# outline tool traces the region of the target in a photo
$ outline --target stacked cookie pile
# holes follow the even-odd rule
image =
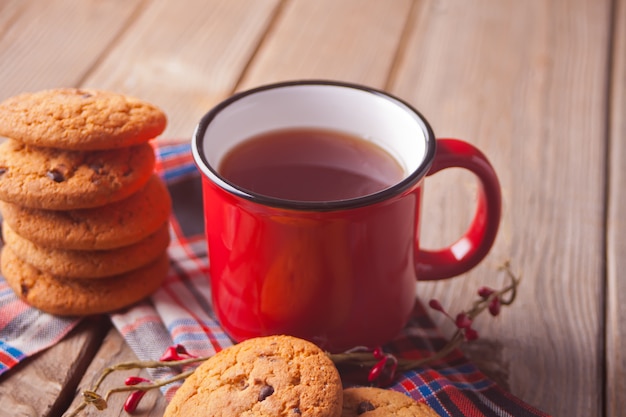
[[[169,268],[167,249],[170,241],[168,223],[171,206],[170,196],[164,184],[154,172],[155,156],[149,141],[163,132],[167,119],[161,109],[140,100],[111,92],[83,89],[57,89],[19,95],[0,103],[0,135],[7,138],[0,146],[0,212],[3,218],[2,231],[4,242],[0,262],[2,273],[13,290],[28,303],[46,312],[61,315],[87,315],[113,311],[131,304],[149,295],[158,288],[166,276]]]
[[[344,389],[338,370],[328,355],[313,343],[291,336],[280,335],[249,339],[221,351],[201,364],[177,391],[164,413],[164,417],[233,416],[320,417],[393,416],[416,417],[437,417],[437,413],[429,407],[399,392],[373,387],[356,387]]]

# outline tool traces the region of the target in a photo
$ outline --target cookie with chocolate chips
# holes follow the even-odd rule
[[[128,306],[148,296],[158,289],[167,275],[169,268],[169,258],[166,253],[161,254],[156,260],[140,268],[122,274],[100,279],[68,279],[43,272],[16,256],[9,246],[5,245],[2,249],[0,257],[0,268],[8,284],[19,297],[29,304],[45,312],[57,315],[68,316],[81,316],[111,312]]]
[[[338,371],[328,356],[316,345],[298,338],[287,336],[270,336],[250,339],[223,350],[200,365],[178,390],[165,411],[164,417],[183,417],[202,416],[225,417],[240,416],[305,417],[340,417],[342,404],[342,386]]]
[[[146,142],[162,133],[166,125],[166,116],[158,107],[133,97],[112,92],[92,89],[61,88],[17,95],[0,103],[0,136],[5,136],[29,145],[75,150],[104,150],[131,146]]]
[[[142,188],[153,173],[155,158],[153,148],[147,143],[113,150],[84,152],[30,146],[14,140],[8,140],[0,145],[0,200],[32,208],[55,210],[69,210],[100,206],[124,199]]]
[[[42,247],[61,248],[68,250],[108,250],[134,244],[154,233],[167,221],[171,212],[171,199],[165,184],[157,175],[153,174],[144,187],[126,199],[100,207],[74,210],[45,210],[28,208],[0,200],[0,211],[5,222],[19,235]]]
[[[371,387],[346,388],[343,393],[343,412],[342,417],[354,417],[358,416],[367,417],[438,417],[437,413],[425,404],[417,402],[408,396],[396,391],[386,389]]]

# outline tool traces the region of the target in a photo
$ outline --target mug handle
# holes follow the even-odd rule
[[[483,153],[471,144],[457,139],[437,139],[437,146],[433,163],[427,176],[433,175],[443,169],[454,167],[467,169],[477,176],[479,181],[476,210],[472,221],[469,227],[462,237],[450,246],[434,251],[417,248],[416,259],[416,268],[418,280],[435,280],[449,278],[464,273],[478,264],[488,253],[495,240],[501,217],[501,190],[497,176],[493,168]]]

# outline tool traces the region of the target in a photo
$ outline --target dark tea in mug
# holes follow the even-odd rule
[[[235,341],[275,334],[287,334],[307,339],[334,353],[360,346],[381,346],[396,337],[409,319],[415,305],[416,281],[447,278],[468,271],[484,257],[494,241],[500,217],[500,189],[495,173],[484,156],[469,143],[450,139],[436,140],[427,120],[408,104],[384,92],[350,84],[321,81],[300,81],[275,84],[241,92],[217,105],[201,119],[194,134],[193,155],[203,175],[203,196],[210,274],[212,306],[223,330]],[[468,169],[478,177],[480,185],[473,223],[458,241],[440,250],[430,251],[420,248],[419,231],[423,180],[426,176],[452,166]]]
[[[330,201],[351,199],[379,192],[399,182],[406,175],[399,163],[387,152],[379,146],[354,135],[327,129],[303,128],[292,128],[267,132],[250,138],[233,148],[223,159],[218,170],[225,179],[238,186],[251,192],[285,200],[306,201]]]

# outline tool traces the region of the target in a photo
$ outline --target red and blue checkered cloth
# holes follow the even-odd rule
[[[113,323],[139,358],[143,360],[158,359],[170,345],[181,344],[194,356],[209,356],[232,344],[213,316],[210,300],[210,289],[207,278],[208,263],[202,214],[202,194],[199,174],[192,160],[189,143],[158,144],[157,153],[157,170],[166,182],[172,195],[174,210],[170,225],[172,240],[169,250],[171,265],[169,276],[163,286],[151,298],[110,316]],[[431,406],[440,416],[477,416],[521,417],[548,416],[505,391],[484,375],[457,350],[438,362],[412,371],[404,372],[389,389],[397,390]],[[0,275],[0,374],[8,371],[19,362],[59,341],[78,323],[78,319],[56,317],[31,308],[19,300]],[[447,343],[417,299],[414,314],[404,332],[384,349],[399,357],[418,358],[432,355]],[[165,397],[170,399],[179,385],[174,384],[163,389]],[[161,371],[152,376],[160,379],[166,371]]]

